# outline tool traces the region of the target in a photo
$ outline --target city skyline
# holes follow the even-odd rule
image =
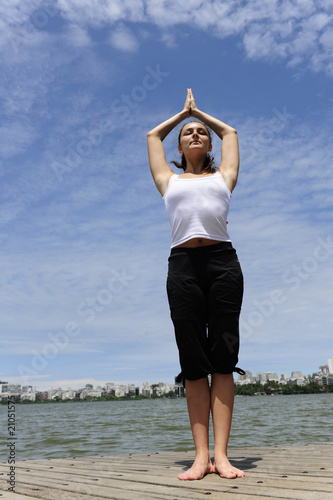
[[[43,387],[31,386],[31,384],[19,384],[23,387],[25,385],[34,387],[36,391],[42,391],[62,389],[62,390],[78,390],[86,386],[91,385],[94,387],[104,387],[109,384],[113,384],[121,386],[141,386],[144,384],[152,385],[160,383],[167,385],[175,385],[175,376],[172,380],[155,380],[154,382],[144,381],[115,381],[100,381],[84,379],[81,384],[74,386],[64,384],[60,385],[47,386],[47,381]],[[251,376],[255,378],[261,375],[273,374],[278,376],[278,380],[284,380],[310,377],[321,372],[321,368],[327,367],[327,373],[333,375],[333,356],[327,359],[328,364],[322,364],[318,366],[319,371],[314,371],[310,373],[305,373],[301,370],[292,370],[289,376],[287,372],[282,372],[278,373],[274,371],[257,371],[254,376],[250,370],[243,370],[247,373],[251,372]],[[238,374],[238,379],[234,375],[235,382],[239,381],[243,378]],[[5,382],[0,380],[0,386],[5,383],[10,384],[12,383],[8,380]],[[246,374],[242,377],[246,378]],[[275,378],[270,379],[274,380]]]

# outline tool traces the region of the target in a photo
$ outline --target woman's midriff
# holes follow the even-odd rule
[[[202,246],[206,246],[218,243],[221,241],[217,240],[213,240],[204,238],[193,238],[173,248],[179,248],[183,247],[188,248],[193,248]]]

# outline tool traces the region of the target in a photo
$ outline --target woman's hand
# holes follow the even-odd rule
[[[193,110],[197,110],[197,106],[193,96],[192,90],[191,89],[187,89],[187,95],[183,110],[188,112],[188,116],[191,116],[193,111]]]
[[[192,115],[194,110],[196,110],[198,109],[194,98],[193,96],[192,89],[188,89],[188,93],[190,106],[190,115]]]

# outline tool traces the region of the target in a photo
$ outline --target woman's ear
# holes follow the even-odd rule
[[[182,150],[181,145],[178,145],[178,150],[179,154],[182,154],[183,151]]]
[[[208,151],[212,151],[212,143],[210,143],[208,150]]]

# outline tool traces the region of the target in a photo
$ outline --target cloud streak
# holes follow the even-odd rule
[[[186,3],[147,0],[143,2],[121,1],[106,2],[93,8],[91,1],[78,4],[76,0],[58,3],[64,18],[84,24],[100,25],[107,22],[111,24],[126,20],[132,23],[144,23],[154,25],[165,31],[181,25],[190,25],[221,38],[236,36],[241,37],[245,53],[249,59],[268,60],[284,60],[292,67],[306,62],[313,71],[325,71],[332,76],[332,32],[333,6],[331,2],[276,0],[264,3],[259,0],[251,1],[213,1],[203,2],[194,0]],[[134,41],[119,37],[119,48],[135,45]]]

